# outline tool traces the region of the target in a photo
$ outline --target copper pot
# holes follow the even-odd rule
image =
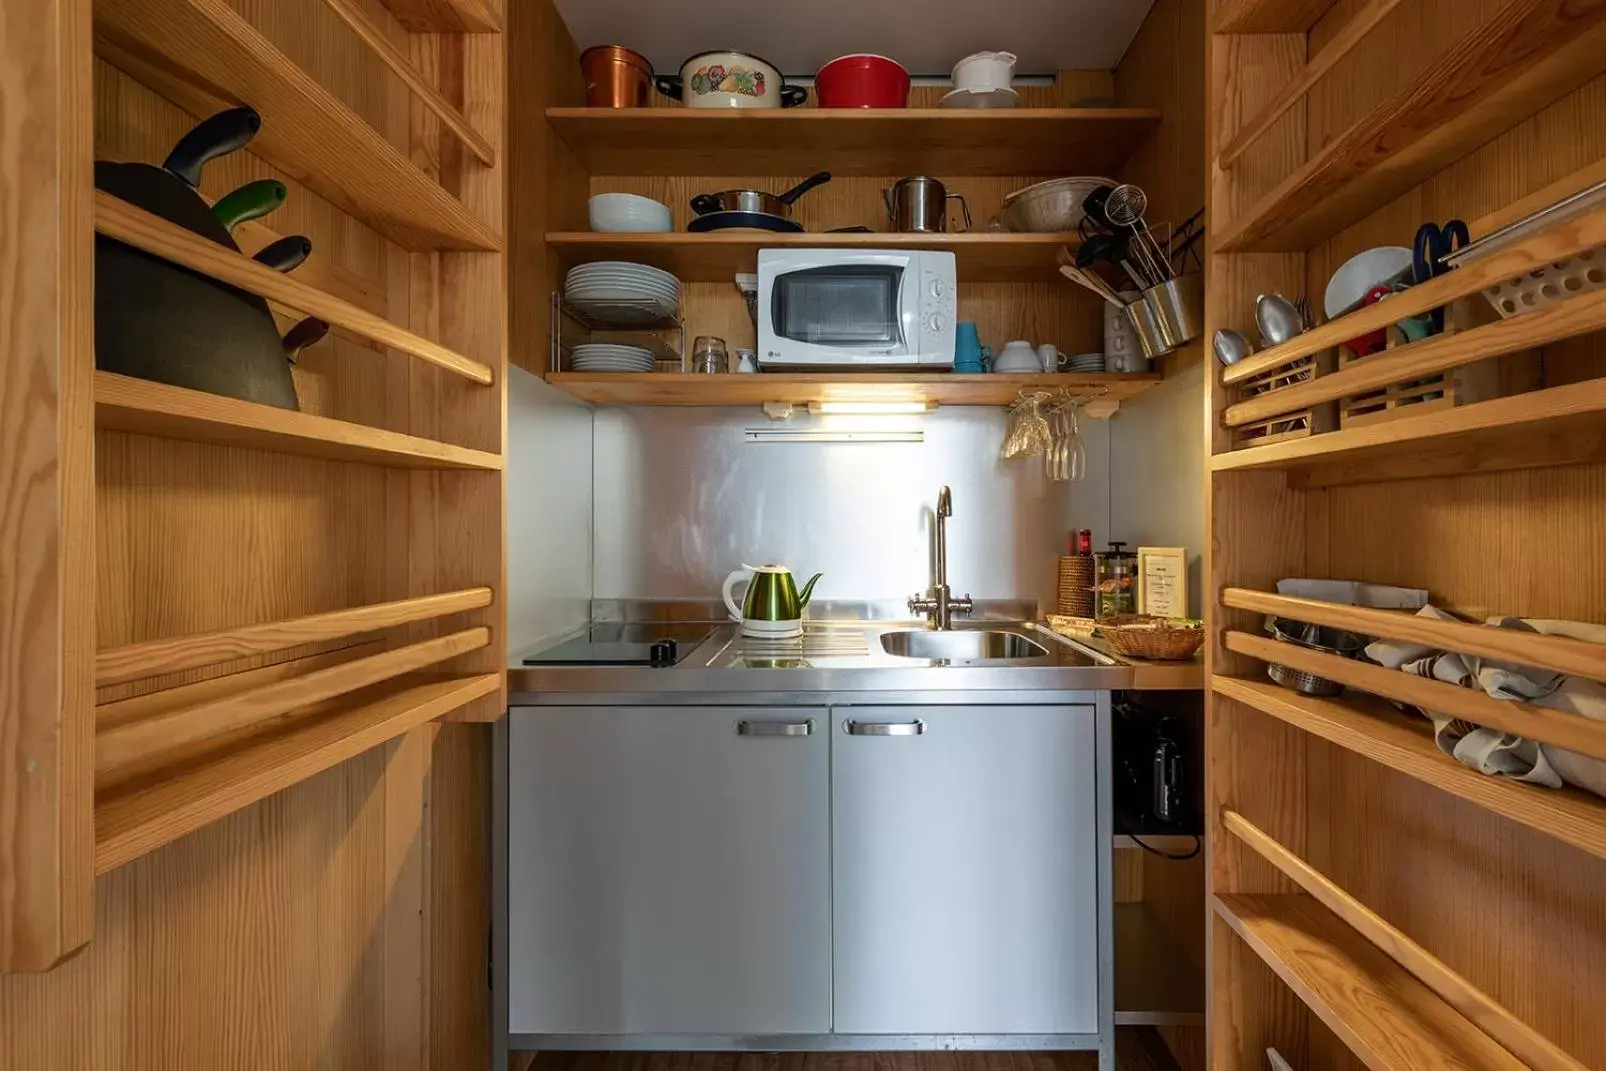
[[[591,107],[636,108],[647,106],[653,82],[653,69],[648,60],[639,54],[620,45],[590,47],[580,57],[582,71],[586,84],[586,104]]]

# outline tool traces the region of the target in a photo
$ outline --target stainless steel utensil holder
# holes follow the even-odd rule
[[[1190,273],[1143,291],[1137,299],[1125,307],[1125,313],[1137,336],[1140,347],[1148,358],[1154,358],[1170,352],[1199,337],[1203,330],[1203,273]]]

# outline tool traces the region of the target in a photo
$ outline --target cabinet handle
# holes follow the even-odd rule
[[[810,719],[800,722],[781,722],[761,721],[757,722],[744,720],[737,722],[737,731],[739,735],[747,736],[780,737],[801,737],[811,735],[814,727],[814,721]]]
[[[924,734],[927,725],[923,720],[917,719],[907,723],[865,723],[848,720],[843,723],[844,730],[850,735],[863,736],[915,736]]]

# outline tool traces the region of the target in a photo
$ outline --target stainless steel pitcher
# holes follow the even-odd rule
[[[963,230],[968,231],[972,226],[968,205],[962,195],[948,193],[942,182],[929,176],[915,175],[901,179],[883,193],[892,230],[902,233],[942,233],[948,231],[947,204],[948,200],[957,200],[962,208]]]

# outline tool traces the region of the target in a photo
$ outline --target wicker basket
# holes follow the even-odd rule
[[[1057,610],[1060,615],[1075,617],[1092,617],[1094,610],[1095,561],[1091,555],[1060,556],[1059,563],[1057,598]]]
[[[1097,634],[1115,653],[1123,657],[1153,660],[1188,660],[1203,646],[1205,631],[1197,627],[1171,627],[1164,624],[1164,619],[1140,615],[1123,615],[1119,618],[1100,623]]]

